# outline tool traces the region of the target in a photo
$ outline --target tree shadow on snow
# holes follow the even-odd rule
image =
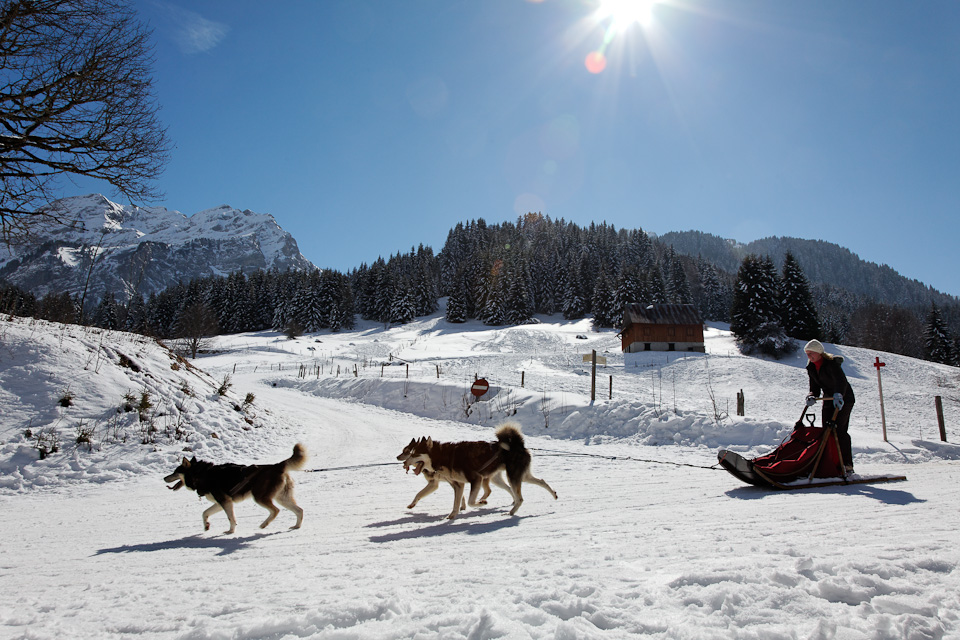
[[[776,495],[793,494],[833,494],[860,495],[874,499],[885,504],[905,506],[906,505],[926,502],[926,500],[920,499],[909,492],[884,486],[887,483],[875,484],[863,484],[838,485],[790,490],[777,490],[748,486],[729,490],[725,492],[728,497],[743,500],[752,500],[761,499]]]
[[[500,510],[491,508],[481,509],[459,514],[456,519],[451,521],[442,516],[413,515],[395,520],[367,524],[367,528],[382,527],[387,527],[412,523],[426,523],[433,522],[434,524],[411,530],[402,531],[370,537],[370,542],[381,543],[402,540],[462,533],[470,535],[478,535],[519,525],[521,520],[538,516],[508,516],[494,520],[486,519],[482,521],[474,520]]]
[[[125,545],[118,547],[101,549],[93,555],[101,555],[111,553],[122,553],[149,552],[176,549],[221,549],[217,556],[228,555],[248,547],[255,541],[282,532],[275,531],[267,533],[259,533],[243,537],[222,535],[214,537],[205,537],[199,534],[185,537],[181,539],[129,545]]]

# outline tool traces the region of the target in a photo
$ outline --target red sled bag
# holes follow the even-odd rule
[[[747,483],[765,487],[788,488],[783,486],[799,480],[819,478],[845,478],[846,474],[841,459],[835,428],[829,421],[824,428],[813,425],[814,415],[807,415],[806,407],[789,438],[771,453],[749,460],[732,451],[720,450],[717,455],[720,465],[730,473]],[[804,424],[804,418],[808,418],[810,423]]]

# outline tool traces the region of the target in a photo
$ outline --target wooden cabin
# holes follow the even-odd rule
[[[688,304],[627,304],[624,309],[622,329],[620,333],[623,353],[631,353],[645,351],[705,351],[704,340],[703,322],[695,307]]]

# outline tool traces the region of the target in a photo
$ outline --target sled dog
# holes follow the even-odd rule
[[[305,447],[299,443],[294,446],[292,457],[275,464],[260,465],[217,464],[201,460],[184,458],[178,467],[169,475],[164,478],[164,483],[176,482],[175,486],[167,486],[172,490],[177,490],[185,486],[201,496],[205,496],[214,504],[202,513],[204,530],[210,530],[209,517],[222,509],[226,514],[231,527],[224,533],[233,534],[237,525],[233,508],[234,503],[252,496],[255,502],[269,511],[267,518],[261,523],[260,528],[268,526],[280,512],[273,500],[294,513],[297,519],[293,529],[300,528],[303,518],[303,510],[295,502],[293,493],[294,483],[288,471],[301,469],[307,458]]]
[[[544,487],[556,500],[558,494],[545,482],[530,473],[531,456],[525,445],[519,426],[513,423],[506,423],[497,428],[497,442],[456,442],[452,443],[434,442],[430,437],[410,442],[411,452],[404,461],[405,467],[414,467],[415,473],[422,472],[434,474],[427,477],[428,484],[416,497],[412,506],[421,498],[435,490],[439,480],[445,480],[453,486],[455,495],[453,509],[447,518],[454,519],[462,508],[464,486],[469,482],[471,489],[467,505],[478,506],[477,497],[484,482],[497,484],[499,473],[505,471],[513,499],[513,506],[509,514],[515,515],[523,501],[520,485],[525,481]]]
[[[419,439],[413,438],[397,457],[399,461],[403,462],[405,471],[409,472],[410,467],[414,466],[414,475],[423,475],[427,483],[425,487],[419,491],[407,508],[412,510],[420,500],[436,491],[442,478],[446,480],[457,493],[458,488],[462,497],[463,494],[464,483],[453,480],[449,473],[427,470],[422,463],[411,466],[410,458],[414,456],[418,447],[424,447],[427,440],[426,436]],[[501,471],[497,471],[493,476],[483,477],[481,481],[483,494],[476,503],[480,505],[487,504],[487,499],[491,493],[490,482],[508,491],[513,499],[512,489],[503,480]],[[466,510],[466,500],[461,497],[461,510]]]

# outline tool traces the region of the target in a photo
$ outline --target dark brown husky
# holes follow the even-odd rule
[[[500,472],[505,470],[509,484],[508,489],[513,494],[513,506],[509,514],[514,515],[522,504],[521,484],[526,481],[544,487],[556,500],[557,494],[546,482],[533,476],[530,471],[531,457],[518,426],[512,423],[505,423],[496,430],[497,442],[484,442],[480,441],[445,443],[426,438],[412,441],[410,454],[404,461],[404,466],[433,475],[428,477],[428,486],[423,489],[414,502],[436,489],[435,483],[443,479],[453,485],[455,494],[453,510],[447,518],[454,519],[462,507],[464,485],[470,483],[471,489],[467,505],[478,506],[477,498],[481,487],[485,485],[486,491],[485,498],[489,493],[489,482],[498,483]]]
[[[231,527],[224,533],[234,533],[236,526],[233,504],[252,496],[255,502],[270,512],[259,528],[266,528],[281,511],[273,502],[274,499],[297,516],[297,520],[292,529],[300,528],[303,518],[303,510],[295,502],[293,493],[294,483],[288,471],[302,468],[307,458],[305,447],[298,443],[293,447],[293,455],[287,460],[271,465],[216,464],[200,460],[184,458],[175,471],[163,479],[167,483],[177,481],[176,485],[167,488],[177,490],[184,486],[215,503],[203,512],[204,530],[210,530],[209,516],[221,510],[225,511]]]

